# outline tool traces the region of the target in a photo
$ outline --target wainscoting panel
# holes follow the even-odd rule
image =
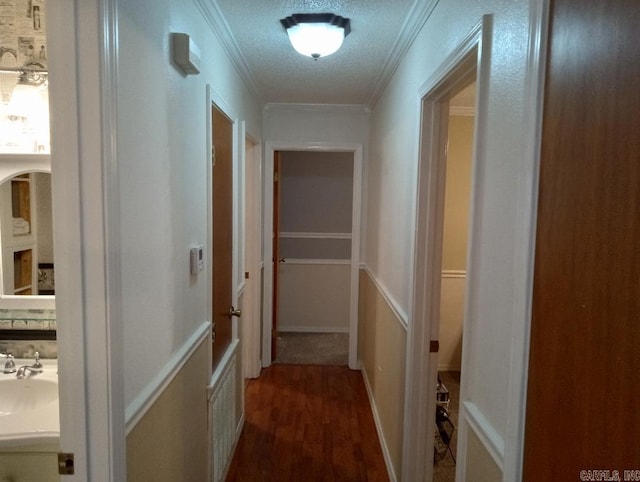
[[[460,370],[461,366],[462,350],[462,342],[465,290],[466,280],[464,272],[443,272],[441,283],[440,330],[439,336],[440,348],[438,359],[438,371],[456,370]]]
[[[153,398],[153,402],[145,405],[145,410],[135,417],[135,425],[131,426],[126,441],[127,477],[128,482],[146,481],[163,482],[173,482],[177,480],[206,480],[208,472],[207,436],[207,386],[210,362],[209,337],[204,338],[184,362],[180,362],[178,370]]]
[[[218,366],[212,377],[211,384],[208,388],[209,410],[209,419],[212,453],[212,482],[221,482],[224,478],[231,460],[239,431],[236,414],[237,386],[237,368],[236,358],[238,343],[237,339],[232,344]]]
[[[467,431],[467,449],[465,471],[465,480],[473,481],[492,482],[501,482],[503,479],[502,471],[486,449],[481,441],[473,430]]]
[[[369,395],[380,440],[391,481],[403,480],[401,469],[403,434],[405,379],[405,357],[407,341],[407,333],[404,325],[368,272],[360,269],[359,324],[359,358],[362,364],[362,370]]]
[[[350,265],[348,260],[343,261],[317,260],[289,260],[279,266],[279,331],[316,332],[349,332],[350,300]]]

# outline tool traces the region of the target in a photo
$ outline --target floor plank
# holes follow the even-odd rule
[[[380,482],[389,481],[361,372],[342,367],[303,365],[273,365],[262,371],[261,377],[248,383],[246,395],[246,420],[226,482],[276,481],[281,482],[315,481],[338,482],[345,481]]]

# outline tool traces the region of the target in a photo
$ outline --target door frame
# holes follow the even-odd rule
[[[58,285],[55,304],[57,323],[60,423],[60,451],[75,454],[75,474],[65,476],[64,481],[107,480],[126,480],[126,441],[123,354],[123,326],[121,309],[120,252],[117,135],[117,39],[118,23],[116,0],[62,0],[49,4],[47,12],[47,34],[50,66],[49,70],[52,154],[52,198],[56,219],[54,226],[54,253]]]
[[[242,144],[239,149],[240,161],[244,175],[240,181],[243,191],[241,195],[243,202],[243,208],[240,212],[241,219],[239,224],[242,228],[240,261],[241,267],[240,272],[250,273],[249,279],[240,279],[241,286],[238,291],[243,294],[242,306],[243,316],[240,320],[242,328],[243,364],[243,378],[256,378],[260,375],[261,365],[260,355],[261,347],[261,325],[260,320],[262,309],[260,299],[262,284],[262,191],[263,183],[261,149],[260,142],[246,132],[246,121],[241,121],[239,139]],[[247,193],[252,193],[250,198]]]
[[[273,292],[272,280],[273,268],[272,258],[273,234],[273,189],[274,151],[353,152],[353,182],[352,225],[350,273],[349,346],[348,367],[355,370],[359,368],[358,359],[358,310],[361,224],[362,194],[363,144],[350,143],[323,143],[305,142],[301,143],[265,141],[263,188],[264,192],[264,220],[263,243],[264,277],[262,360],[262,366],[267,367],[271,365],[272,298]]]
[[[504,396],[508,397],[508,409],[505,433],[497,433],[472,401],[463,399],[472,382],[469,378],[472,346],[468,335],[471,327],[472,306],[478,305],[474,279],[479,259],[473,248],[476,233],[480,228],[480,222],[474,223],[474,212],[479,206],[472,206],[469,240],[467,293],[465,299],[465,320],[471,320],[465,326],[463,343],[469,346],[465,355],[463,351],[457,462],[458,462],[457,481],[464,480],[466,464],[466,437],[470,427],[504,475],[502,480],[519,480],[522,475],[524,427],[528,370],[529,340],[537,207],[538,179],[549,8],[549,0],[529,4],[529,42],[527,47],[523,110],[526,116],[528,126],[522,140],[523,168],[520,173],[517,203],[520,208],[520,216],[513,228],[515,235],[514,255],[518,261],[514,267],[514,279],[519,283],[509,303],[513,314],[510,375],[505,382]],[[425,455],[431,460],[423,442],[426,437],[426,422],[435,422],[424,415],[429,389],[435,391],[435,383],[426,386],[423,376],[430,363],[427,349],[430,326],[425,306],[428,302],[423,289],[426,275],[434,276],[425,269],[427,224],[419,221],[428,214],[425,187],[419,186],[416,225],[416,247],[411,308],[412,313],[408,336],[404,447],[403,454],[403,472],[410,480],[432,480],[424,477]],[[481,198],[485,143],[487,136],[487,115],[491,65],[492,15],[485,15],[481,21],[440,66],[420,91],[419,103],[454,71],[461,59],[473,49],[477,49],[477,91],[472,202]],[[429,141],[421,136],[419,169],[428,167]],[[423,173],[418,178],[421,184],[429,180]]]
[[[403,479],[432,481],[434,440],[435,417],[436,401],[437,369],[438,353],[430,350],[431,340],[438,340],[439,332],[445,169],[450,96],[475,78],[477,83],[476,112],[473,147],[470,209],[469,214],[469,237],[467,243],[467,283],[463,325],[462,376],[460,387],[460,402],[464,401],[468,323],[469,317],[470,280],[473,272],[472,251],[474,232],[474,203],[478,174],[477,157],[486,99],[482,94],[488,84],[491,17],[486,15],[441,65],[419,91],[418,98],[420,109],[417,198],[415,251],[413,271],[411,313],[407,336],[407,359],[403,446]],[[458,442],[456,472],[456,480],[460,480],[465,468],[466,436],[464,414],[461,408],[458,421]]]
[[[212,153],[213,147],[212,115],[211,110],[213,106],[223,113],[232,122],[232,183],[233,187],[232,198],[232,261],[231,302],[234,307],[238,306],[239,285],[238,280],[243,278],[239,277],[239,269],[245,269],[239,262],[239,253],[245,250],[238,245],[244,241],[238,239],[239,209],[239,197],[243,189],[239,189],[241,176],[239,171],[238,154],[239,150],[238,143],[238,119],[233,110],[215,90],[210,84],[206,84],[206,118],[207,140],[207,153],[206,157],[207,167],[207,252],[206,260],[207,272],[212,274],[207,279],[207,318],[213,324],[212,295],[213,283],[212,266],[213,262],[211,254],[213,249],[213,207],[212,203],[213,187]],[[232,330],[231,347],[238,336],[238,317],[232,317]]]

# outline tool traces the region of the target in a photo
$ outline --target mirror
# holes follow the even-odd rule
[[[51,189],[51,175],[47,172],[28,171],[13,175],[0,183],[0,244],[1,250],[0,279],[0,292],[3,300],[13,298],[26,302],[30,299],[45,297],[51,298],[55,293],[55,284],[53,250],[53,235]],[[27,302],[24,307],[30,307]]]

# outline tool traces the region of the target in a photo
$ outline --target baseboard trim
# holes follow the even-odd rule
[[[362,375],[369,400],[378,437],[381,447],[390,482],[397,482],[397,477],[394,470],[389,450],[384,436],[380,419],[375,402],[375,401],[364,364],[361,361],[359,364]]]
[[[209,335],[211,326],[209,322],[204,322],[169,360],[162,369],[144,388],[127,407],[125,411],[125,433],[127,436],[146,413],[154,404],[167,387],[173,380],[193,354]]]
[[[317,326],[279,326],[278,332],[305,333],[349,333],[349,327]]]

